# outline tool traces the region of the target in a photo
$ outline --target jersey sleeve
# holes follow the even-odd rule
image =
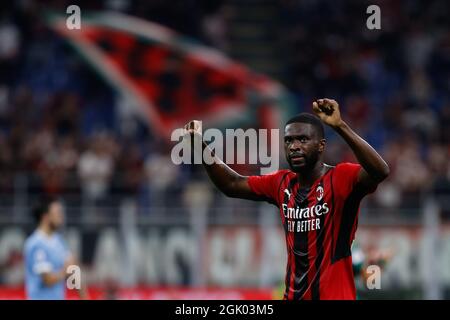
[[[336,168],[336,175],[338,186],[339,186],[338,191],[342,196],[347,197],[351,192],[355,190],[355,187],[358,182],[358,178],[359,172],[362,168],[360,164],[356,163],[345,162],[337,165]],[[375,185],[372,189],[368,190],[361,191],[365,194],[374,192],[377,188]]]
[[[249,176],[247,181],[248,181],[249,186],[254,193],[259,196],[264,200],[275,205],[279,206],[279,190],[283,177],[287,174],[283,171],[278,171],[271,174],[256,176]]]
[[[346,163],[341,163],[336,166],[337,177],[339,185],[339,188],[343,194],[349,194],[353,189],[357,182],[359,172],[361,168],[360,164],[345,162]]]

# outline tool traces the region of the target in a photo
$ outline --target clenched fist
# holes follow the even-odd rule
[[[324,99],[319,99],[313,102],[313,110],[316,115],[326,124],[332,127],[337,127],[342,124],[342,120],[340,114],[339,105],[334,99]]]
[[[201,137],[202,135],[202,122],[198,120],[191,120],[190,122],[186,124],[184,128],[187,132],[187,133],[191,134],[191,136],[197,135]]]
[[[202,122],[198,120],[192,120],[184,126],[185,131],[185,135],[184,137],[190,139],[187,141],[193,141],[194,143],[194,150],[199,151],[203,150],[202,149]]]

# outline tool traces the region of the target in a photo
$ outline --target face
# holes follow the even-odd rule
[[[63,207],[61,203],[59,202],[53,202],[50,206],[47,215],[47,220],[51,228],[51,229],[56,230],[60,228],[63,225],[64,221],[64,216]]]
[[[286,159],[290,166],[292,171],[299,172],[313,168],[319,159],[324,150],[325,144],[325,139],[321,138],[319,134],[313,125],[306,123],[290,123],[285,128],[284,144]]]

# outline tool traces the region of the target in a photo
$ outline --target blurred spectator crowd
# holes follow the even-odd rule
[[[440,194],[449,194],[450,168],[449,156],[450,152],[450,24],[445,13],[450,11],[450,3],[442,1],[306,1],[282,0],[283,25],[280,29],[283,45],[287,47],[285,59],[289,61],[288,85],[297,96],[300,105],[306,106],[316,97],[332,97],[340,102],[344,117],[358,133],[365,137],[375,148],[381,152],[390,165],[392,174],[379,188],[373,199],[373,204],[388,208],[417,208],[423,201],[426,192],[431,190]],[[366,7],[375,3],[381,8],[381,30],[369,30],[366,26]],[[328,156],[331,162],[352,158],[347,147],[343,149],[341,140],[333,140],[329,146]]]
[[[390,165],[392,174],[369,201],[370,205],[391,211],[418,208],[426,191],[432,190],[437,194],[449,194],[450,185],[450,30],[447,15],[450,10],[450,3],[443,1],[378,1],[382,11],[382,29],[373,31],[365,28],[367,2],[361,1],[311,1],[275,0],[279,13],[279,42],[274,44],[280,47],[280,58],[285,61],[284,83],[294,95],[302,112],[314,98],[326,96],[338,100],[343,110],[343,117],[383,155]],[[165,206],[178,202],[172,198],[182,193],[192,169],[171,165],[169,145],[151,138],[144,125],[135,129],[132,135],[126,133],[118,115],[113,92],[56,36],[47,30],[37,14],[44,4],[61,9],[72,3],[62,1],[21,1],[1,5],[0,20],[0,191],[2,205],[12,204],[17,188],[25,188],[30,195],[44,193],[58,195],[73,195],[74,203],[82,200],[113,206],[123,197],[135,197],[144,206]],[[212,17],[226,1],[214,6],[207,1],[122,1],[79,2],[82,8],[119,10],[166,25],[178,31],[213,45],[215,40],[207,37],[215,24]],[[342,141],[330,135],[326,161],[333,163],[352,159],[352,154]],[[171,194],[170,199],[164,200],[163,194]]]

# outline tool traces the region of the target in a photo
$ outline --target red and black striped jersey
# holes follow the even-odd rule
[[[248,177],[248,183],[253,192],[264,198],[269,202],[278,206],[285,233],[288,257],[285,282],[286,288],[284,299],[292,300],[309,299],[355,299],[356,295],[351,256],[351,245],[354,239],[357,225],[360,202],[365,195],[375,190],[365,191],[356,187],[357,177],[361,168],[360,164],[346,163],[341,163],[334,167],[329,166],[329,170],[309,187],[303,187],[299,184],[296,173],[289,170],[281,170],[268,175]]]

